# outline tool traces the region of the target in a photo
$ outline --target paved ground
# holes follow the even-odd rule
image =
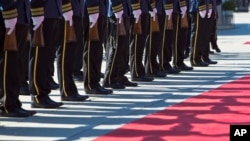
[[[196,68],[192,71],[188,72],[183,72],[177,75],[169,75],[165,78],[157,79],[153,82],[145,83],[139,83],[139,87],[133,88],[128,88],[123,90],[115,91],[113,95],[103,96],[92,96],[88,101],[82,102],[65,102],[63,107],[58,109],[34,109],[38,112],[35,116],[27,118],[10,118],[0,117],[0,140],[72,140],[82,140],[84,141],[91,140],[99,136],[115,129],[126,123],[142,117],[146,115],[165,108],[168,106],[178,103],[190,97],[201,94],[203,92],[217,87],[221,85],[246,75],[250,74],[250,44],[244,44],[245,42],[250,41],[250,13],[234,13],[235,29],[219,29],[218,34],[218,43],[223,53],[218,53],[211,55],[211,58],[218,61],[218,64],[203,68]],[[20,96],[20,98],[23,103],[24,108],[30,109],[30,96]],[[59,93],[58,89],[50,94],[53,100],[60,101]],[[77,83],[80,93],[85,95],[82,83]],[[189,64],[188,60],[185,61]]]

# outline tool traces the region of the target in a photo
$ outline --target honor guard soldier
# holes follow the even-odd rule
[[[26,40],[29,27],[30,17],[30,9],[29,0],[7,0],[9,1],[4,0],[0,0],[0,39],[1,37],[0,44],[0,74],[1,72],[0,79],[0,102],[1,116],[10,117],[28,117],[33,115],[37,112],[33,111],[28,111],[21,108],[21,103],[18,98],[19,96],[20,82],[20,76],[21,72],[19,72],[19,68],[22,67],[20,59],[23,59],[20,53],[23,49],[25,47],[24,44]]]
[[[49,93],[51,92],[51,88],[49,84],[51,75],[50,71],[51,65],[54,61],[54,56],[58,47],[60,46],[58,56],[59,56],[57,64],[58,64],[58,74],[60,86],[60,90],[62,98],[65,96],[61,89],[66,89],[62,86],[67,84],[69,82],[65,82],[65,78],[63,77],[67,71],[66,68],[63,68],[65,62],[62,60],[64,56],[61,51],[63,43],[65,48],[65,44],[64,40],[65,36],[64,31],[64,25],[65,21],[69,21],[71,27],[73,23],[72,18],[72,9],[71,5],[70,0],[31,0],[31,10],[33,23],[34,27],[33,47],[31,48],[30,59],[29,73],[30,91],[32,95],[32,108],[56,108],[61,106],[64,104],[61,102],[56,102],[49,98]],[[44,43],[37,44],[34,40],[37,40],[35,34],[41,30],[42,35],[40,40],[44,39]]]
[[[185,60],[184,54],[186,46],[187,41],[188,25],[188,21],[187,17],[188,13],[187,10],[186,0],[174,0],[173,7],[173,12],[172,16],[173,20],[173,66],[176,70],[177,69],[184,71],[193,70],[193,68],[188,66],[184,63],[184,58]]]
[[[154,14],[155,16],[155,12],[151,6],[150,0],[142,0],[144,1],[140,1],[140,6],[141,12],[142,12],[140,16],[141,20],[141,34],[135,34],[134,41],[134,46],[130,46],[132,47],[131,50],[130,58],[131,74],[132,81],[147,81],[145,82],[153,81],[154,78],[146,76],[145,68],[143,64],[143,57],[144,49],[148,48],[149,44],[150,23],[150,18],[151,16],[149,12],[151,11],[153,16]],[[139,15],[135,15],[133,16],[137,16]],[[138,13],[133,13],[136,14]]]
[[[170,65],[171,59],[172,61],[173,51],[172,43],[173,41],[173,25],[172,20],[173,8],[173,4],[174,0],[163,0],[164,4],[165,16],[166,16],[165,21],[165,30],[163,36],[163,44],[159,53],[159,57],[160,71],[165,72],[168,74],[177,74],[181,71],[178,69],[174,68]]]
[[[83,20],[84,14],[86,10],[85,7],[84,0],[71,0],[73,12],[73,24],[76,30],[76,34],[77,42],[74,44],[77,46],[73,48],[76,48],[74,52],[75,52],[74,57],[75,58],[73,62],[74,66],[73,67],[73,79],[76,81],[82,82],[83,80],[83,71],[81,71],[81,70],[83,66],[83,51],[84,47],[83,34],[83,22],[85,22],[85,20]]]
[[[155,20],[159,20],[155,23],[158,23],[159,31],[157,32],[151,32],[152,37],[151,38],[151,42],[150,53],[147,54],[150,56],[150,59],[148,59],[149,63],[146,63],[146,67],[148,65],[146,68],[147,75],[149,75],[155,77],[164,77],[168,74],[167,73],[166,71],[161,69],[160,64],[158,64],[162,61],[156,61],[158,60],[157,58],[158,56],[160,60],[161,55],[165,55],[164,50],[163,52],[163,47],[165,43],[165,32],[166,28],[165,24],[166,20],[165,19],[166,17],[164,8],[165,0],[156,0],[155,2],[155,6],[157,10],[157,19]]]
[[[113,30],[114,30],[113,35],[111,33],[111,37],[113,43],[114,47],[110,47],[108,52],[109,52],[106,70],[105,75],[103,82],[103,86],[106,87],[110,87],[114,89],[124,89],[126,86],[131,87],[137,86],[137,83],[130,82],[126,76],[124,76],[127,71],[128,66],[129,48],[130,20],[130,16],[132,16],[131,2],[127,0],[119,0],[113,1],[115,0],[109,2],[112,3],[112,8],[110,11],[113,13],[111,18],[115,18],[115,22]],[[124,33],[122,33],[122,30],[124,30]]]
[[[191,53],[190,57],[191,65],[197,67],[205,67],[209,65],[209,63],[203,60],[202,61],[202,56],[206,50],[207,43],[208,41],[207,37],[208,31],[207,26],[208,28],[208,17],[211,16],[209,12],[209,1],[211,0],[191,0],[190,3],[190,8],[189,10],[191,18],[191,26],[192,24],[191,31]]]
[[[73,73],[74,63],[71,63],[75,61],[75,60],[77,45],[78,42],[81,42],[83,37],[83,32],[82,28],[83,24],[84,0],[71,0],[71,3],[64,4],[62,9],[64,18],[64,35],[63,44],[58,48],[57,53],[57,67],[59,80],[60,90],[61,97],[62,101],[82,101],[87,100],[88,96],[79,94],[72,75]],[[72,13],[71,7],[72,5],[73,11]],[[73,18],[72,20],[72,16],[73,14]]]
[[[209,0],[208,3],[209,1],[208,11],[206,19],[207,20],[206,25],[208,26],[206,26],[207,28],[205,36],[206,41],[205,44],[204,49],[201,56],[202,60],[202,62],[205,62],[209,64],[217,64],[217,61],[212,61],[209,57],[210,45],[210,41],[213,30],[212,32],[213,21],[214,19],[215,18],[213,13],[214,9],[213,7],[217,5],[216,4],[215,1],[213,5],[213,0]]]
[[[164,21],[163,17],[165,17],[165,16],[164,12],[162,15],[162,13],[164,10],[163,4],[163,0],[153,0],[149,1],[151,2],[150,4],[153,9],[151,13],[150,11],[151,16],[150,23],[149,43],[149,47],[146,48],[145,67],[145,71],[147,76],[154,77],[164,77],[166,76],[166,72],[161,72],[157,60],[157,55],[159,51],[159,47],[160,48],[163,41],[163,37],[162,39],[164,28]]]
[[[110,87],[114,89],[124,89],[125,87],[124,83],[123,83],[125,79],[128,81],[124,76],[128,62],[123,62],[128,56],[128,51],[127,52],[123,52],[123,48],[127,48],[128,49],[128,46],[124,46],[120,44],[119,43],[119,39],[123,38],[120,36],[126,36],[120,34],[127,34],[125,33],[121,33],[120,30],[125,29],[124,25],[123,10],[123,3],[119,0],[109,0],[108,12],[109,22],[110,27],[109,25],[110,34],[108,43],[112,43],[107,45],[106,50],[108,52],[106,69],[103,82],[103,86],[106,87]],[[124,45],[128,45],[129,41],[128,39],[127,42],[128,43]],[[124,71],[125,72],[120,72],[120,71]],[[127,31],[122,31],[125,32]]]
[[[212,11],[211,20],[212,31],[211,31],[212,33],[210,38],[211,48],[217,52],[217,53],[221,52],[220,48],[218,47],[217,40],[217,27],[218,13],[217,6],[220,5],[221,5],[222,1],[223,0],[212,0],[213,7]]]
[[[106,89],[99,84],[100,80],[100,74],[102,62],[103,49],[102,46],[106,39],[105,37],[107,25],[107,10],[105,5],[107,5],[108,4],[106,0],[86,0],[85,2],[87,9],[88,13],[89,21],[90,22],[86,21],[86,25],[90,27],[83,31],[88,31],[89,29],[89,37],[85,40],[87,40],[87,45],[84,49],[83,60],[84,58],[83,65],[84,63],[83,69],[84,67],[84,89],[87,94],[104,94],[104,95],[113,93],[113,91],[108,89]],[[91,32],[94,31],[96,32]]]

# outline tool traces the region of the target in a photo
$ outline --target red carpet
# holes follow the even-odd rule
[[[250,41],[248,41],[243,44],[250,44]]]
[[[225,84],[218,88],[188,99],[181,103],[174,105],[163,110],[152,114],[127,124],[118,129],[96,139],[95,141],[229,141],[229,124],[250,124],[250,76],[247,76],[238,80]]]

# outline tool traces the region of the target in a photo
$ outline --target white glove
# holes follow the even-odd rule
[[[206,14],[206,10],[201,10],[203,11],[199,11],[199,16],[200,14],[201,18],[205,18]]]
[[[99,15],[99,13],[94,13],[96,14],[90,14],[89,16],[90,28],[94,27],[94,26],[97,22]]]
[[[140,9],[136,10],[133,10],[133,14],[135,19],[136,19],[135,23],[138,23],[139,22],[139,18],[141,14],[142,13]]]
[[[72,26],[73,24],[72,15],[73,17],[73,11],[71,10],[69,11],[68,11],[64,13],[63,12],[63,16],[65,20],[65,21],[69,21],[69,25]]]
[[[208,14],[208,18],[210,18],[212,14],[212,9],[209,9]]]
[[[172,16],[173,9],[167,9],[169,10],[165,10],[165,14],[168,16],[168,20],[172,19],[171,18],[171,14]]]
[[[39,16],[37,17],[32,17],[33,24],[34,26],[33,30],[35,31],[42,23],[44,19],[44,16]]]
[[[158,9],[154,8],[153,11],[149,11],[149,12],[151,16],[152,18],[153,16],[153,21],[155,21],[156,17],[157,10]]]
[[[185,6],[184,6],[180,8],[181,10],[182,17],[183,19],[187,11],[187,7]]]
[[[15,26],[17,22],[17,18],[14,18],[10,19],[5,19],[4,21],[6,30],[7,29],[9,29],[7,33],[7,35],[10,35],[13,31],[15,28]]]
[[[122,21],[122,17],[123,11],[119,11],[119,12],[114,13],[115,17],[118,19],[118,23],[121,23]]]

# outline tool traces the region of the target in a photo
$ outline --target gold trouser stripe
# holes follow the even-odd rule
[[[176,30],[175,43],[175,49],[174,47],[175,51],[175,56],[173,57],[175,57],[174,61],[175,59],[174,65],[177,65],[178,51],[177,52],[178,48],[178,40],[179,26],[179,15],[177,15],[177,22],[176,27],[177,25]]]
[[[4,62],[4,67],[3,82],[3,95],[4,93],[3,98],[3,104],[5,112],[8,113],[8,111],[6,107],[6,95],[7,97],[6,88],[6,76],[7,70],[6,72],[7,66],[7,61],[8,55],[8,51],[4,51],[4,56],[5,54],[4,59],[5,57]]]
[[[134,63],[135,61],[134,65],[135,71],[137,78],[139,76],[137,70],[137,64],[136,66],[137,58],[136,60],[137,54],[136,56],[137,49],[136,51],[137,47],[137,34],[135,34],[135,45],[134,49],[135,47],[134,54]]]
[[[151,60],[151,56],[152,42],[152,24],[153,20],[154,19],[150,18],[150,33],[149,37],[150,35],[149,39],[150,38],[149,42],[150,40],[149,46],[148,59],[150,71],[150,73],[153,73],[152,64]]]
[[[204,64],[205,60],[203,58],[203,56],[201,56],[201,60]]]
[[[65,96],[69,96],[68,95],[65,88],[66,88],[65,85],[65,74],[64,69],[65,61],[65,57],[66,43],[66,33],[67,35],[66,31],[67,25],[65,20],[64,25],[64,38],[63,42],[62,57],[62,61],[61,68],[62,74],[61,72],[62,78],[61,82],[62,80],[62,86],[63,92]]]
[[[37,94],[35,97],[36,102],[39,103],[39,101],[37,97],[38,94],[39,96],[39,93],[40,95],[39,90],[37,86],[36,80],[37,66],[38,55],[39,47],[36,47],[35,50],[35,59],[34,64],[33,77],[33,81],[35,89]]]
[[[197,12],[196,19],[196,25],[195,29],[196,27],[195,37],[193,49],[193,58],[192,56],[193,60],[193,63],[196,64],[195,60],[196,58],[195,57],[197,46],[197,40],[198,34],[199,24],[198,26],[199,22],[199,15]]]
[[[166,15],[165,17],[164,24],[163,37],[162,42],[162,46],[161,57],[162,55],[161,60],[161,67],[164,72],[165,70],[165,69],[163,65],[164,65],[163,60],[164,62],[164,57],[165,53],[164,55],[165,45],[165,41],[166,43],[165,39],[166,29],[166,25],[167,21],[166,23],[167,17]]]
[[[87,73],[88,77],[88,85],[89,89],[91,89],[90,82],[90,43],[91,43],[88,39],[88,53],[87,66],[87,71],[88,75]]]
[[[117,51],[118,45],[118,30],[116,30],[116,35],[115,36],[116,42],[115,46],[116,45],[115,49],[115,53],[113,58],[111,67],[110,72],[108,78],[109,76],[109,83],[111,83],[111,79],[110,81],[111,77],[111,76],[113,69],[113,68],[116,58]]]

